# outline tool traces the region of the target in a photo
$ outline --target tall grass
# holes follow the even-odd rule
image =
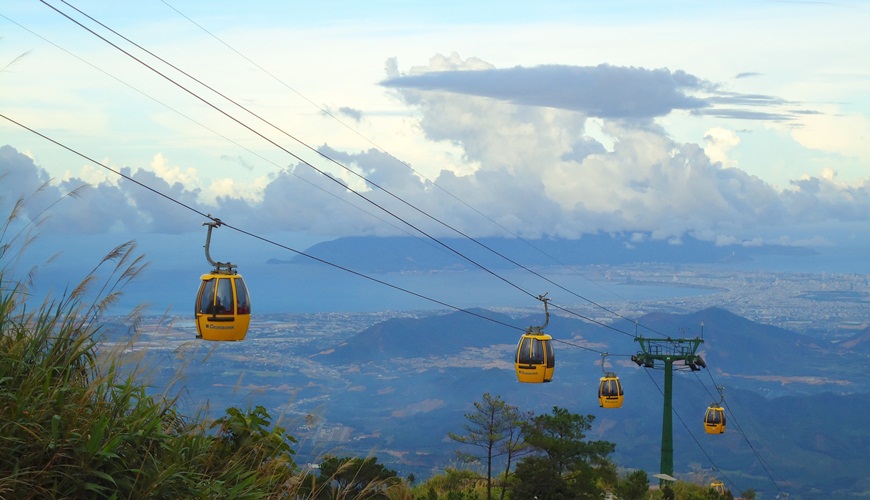
[[[260,406],[247,410],[228,408],[224,416],[210,423],[199,416],[185,416],[178,411],[178,396],[150,394],[143,380],[148,380],[149,367],[140,360],[132,362],[119,354],[129,345],[110,349],[101,348],[103,316],[125,288],[146,267],[131,241],[108,252],[77,286],[65,289],[56,299],[49,294],[38,303],[30,291],[39,267],[20,270],[27,248],[36,241],[40,220],[21,220],[27,199],[19,198],[0,227],[0,499],[53,498],[251,498],[377,498],[412,499],[408,485],[395,477],[371,480],[368,484],[347,481],[372,460],[347,460],[328,477],[299,469],[293,461],[295,440]],[[134,308],[122,323],[135,330],[130,342],[135,342],[140,311]]]
[[[63,292],[58,298],[47,297],[35,305],[29,289],[37,268],[26,270],[21,277],[14,276],[39,224],[19,219],[26,199],[19,199],[0,228],[0,498],[261,498],[286,496],[296,472],[291,446],[293,440],[279,427],[270,428],[269,415],[259,408],[248,413],[235,409],[213,424],[178,414],[174,398],[153,397],[139,380],[139,371],[122,368],[115,353],[99,350],[102,315],[118,297],[124,286],[144,269],[142,257],[136,255],[134,243],[126,243],[110,251],[78,285]],[[128,318],[134,326],[138,311],[133,310]]]

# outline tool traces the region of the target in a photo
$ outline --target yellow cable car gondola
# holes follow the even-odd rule
[[[721,385],[716,388],[720,394],[720,402],[711,404],[706,411],[704,422],[705,432],[709,434],[721,434],[725,432],[726,424],[726,420],[724,408],[722,404],[724,401],[724,397],[723,393],[724,389]]]
[[[615,373],[605,371],[605,359],[608,353],[602,353],[602,371],[604,371],[604,376],[600,378],[599,391],[598,389],[599,406],[605,408],[619,408],[623,405],[624,395],[621,383],[618,377]]]
[[[542,383],[551,381],[554,373],[555,359],[551,336],[542,331],[548,325],[549,315],[547,305],[548,298],[544,298],[546,294],[538,297],[544,304],[546,319],[544,325],[536,327],[529,327],[519,341],[515,358],[515,367],[518,381],[524,383]]]
[[[722,408],[718,403],[713,403],[707,410],[704,421],[705,425],[705,432],[709,434],[720,434],[725,432],[726,423],[726,419],[723,406]]]
[[[717,493],[721,495],[725,495],[726,493],[725,487],[723,482],[721,481],[716,480],[716,481],[711,482],[710,487],[712,489]]]
[[[241,275],[237,273],[235,264],[215,262],[210,257],[209,248],[212,229],[221,225],[220,220],[215,218],[214,222],[204,223],[208,228],[205,250],[207,260],[215,268],[209,273],[201,276],[201,284],[197,295],[195,313],[197,332],[197,338],[215,341],[238,341],[244,339],[250,324],[251,306],[249,293]]]

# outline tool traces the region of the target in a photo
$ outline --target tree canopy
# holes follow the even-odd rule
[[[550,414],[539,415],[534,417],[525,424],[523,429],[526,444],[538,452],[537,456],[524,458],[517,467],[517,480],[514,484],[514,491],[521,491],[529,486],[522,483],[529,481],[535,481],[538,497],[561,498],[566,487],[574,498],[602,493],[599,483],[617,484],[615,467],[608,457],[615,449],[615,444],[605,441],[585,441],[587,431],[591,428],[594,416],[573,414],[566,409],[555,406]],[[535,476],[526,474],[530,468],[540,474],[542,478],[557,478],[561,480],[535,480]],[[553,486],[551,490],[542,490],[544,484]],[[548,468],[549,472],[544,475],[543,470]]]
[[[481,462],[486,466],[487,499],[492,499],[493,468],[495,460],[501,458],[504,462],[504,475],[509,476],[512,463],[525,447],[523,440],[522,427],[527,416],[522,414],[516,407],[509,405],[500,397],[485,393],[480,401],[474,402],[474,411],[464,415],[467,421],[463,426],[464,434],[449,433],[449,437],[459,443],[478,449],[476,454],[462,449],[458,450],[458,456],[464,462]],[[503,486],[501,493],[503,499],[505,490]]]

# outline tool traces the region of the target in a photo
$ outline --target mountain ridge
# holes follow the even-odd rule
[[[494,269],[513,268],[520,261],[526,266],[608,264],[622,264],[636,262],[663,262],[704,263],[749,260],[762,255],[786,255],[790,256],[815,255],[815,251],[804,247],[777,245],[720,245],[686,236],[677,242],[651,239],[647,235],[638,240],[634,235],[618,234],[583,235],[580,239],[546,238],[533,240],[490,237],[476,239],[462,238],[439,238],[437,242],[421,237],[388,236],[384,237],[368,236],[345,237],[318,243],[306,249],[305,253],[327,261],[367,272],[382,272],[472,269],[480,265]],[[271,259],[267,263],[278,265],[286,263],[311,264],[311,259],[298,255],[289,260]],[[496,255],[509,256],[509,260]]]

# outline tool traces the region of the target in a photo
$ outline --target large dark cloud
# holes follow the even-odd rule
[[[518,105],[541,106],[578,111],[589,116],[607,118],[650,118],[665,115],[676,109],[693,110],[709,106],[705,101],[692,96],[691,92],[703,91],[710,86],[698,78],[681,71],[620,67],[603,64],[593,67],[550,65],[527,68],[521,67],[472,71],[442,71],[388,79],[381,84],[391,88],[446,91],[504,100]]]
[[[398,75],[381,82],[383,86],[403,91],[436,91],[492,98],[519,105],[540,106],[576,111],[591,117],[610,119],[648,119],[664,116],[676,110],[686,110],[694,113],[732,119],[790,121],[800,112],[782,109],[785,105],[795,104],[774,96],[723,91],[720,86],[680,70],[622,67],[603,64],[597,66],[548,65],[529,67],[473,69],[455,68],[445,71],[440,68],[408,75]],[[406,93],[404,97],[410,101],[414,99]]]

